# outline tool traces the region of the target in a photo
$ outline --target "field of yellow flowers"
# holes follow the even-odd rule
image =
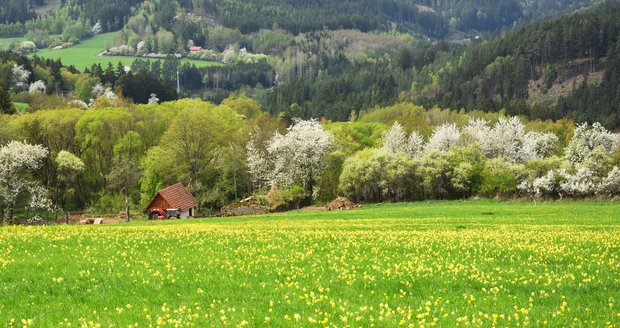
[[[151,222],[90,226],[0,227],[0,327],[150,327],[337,326],[366,327],[541,326],[560,327],[575,326],[620,327],[620,202],[578,202],[526,203],[490,201],[457,201],[382,205],[373,205],[347,212],[295,212],[266,216]]]

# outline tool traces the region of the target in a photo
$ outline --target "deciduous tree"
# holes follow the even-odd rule
[[[32,145],[24,142],[16,141],[11,141],[0,149],[0,196],[4,199],[6,204],[5,213],[5,218],[12,219],[17,199],[23,193],[28,193],[30,197],[30,207],[36,209],[49,209],[53,206],[45,196],[46,191],[38,184],[31,179],[32,173],[41,167],[48,154],[48,150],[39,145]]]

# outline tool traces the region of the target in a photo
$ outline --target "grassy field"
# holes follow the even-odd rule
[[[374,205],[347,212],[297,212],[241,218],[221,218],[92,226],[0,227],[0,326],[147,326],[331,326],[379,327],[400,326],[483,326],[618,327],[620,319],[620,202],[585,202],[517,203],[493,201],[454,201],[404,204]]]
[[[27,112],[29,108],[29,104],[25,103],[18,102],[14,102],[14,105],[19,112],[22,113]]]
[[[24,40],[24,38],[19,37],[17,38],[0,38],[0,51],[5,50],[7,50],[12,43],[16,42],[20,42]]]
[[[60,50],[53,50],[47,49],[38,51],[36,55],[44,58],[59,59],[66,65],[74,65],[77,69],[82,70],[87,67],[89,68],[94,64],[98,63],[105,67],[111,61],[115,67],[120,62],[128,66],[136,59],[132,57],[123,57],[119,56],[109,57],[102,57],[97,55],[104,49],[111,46],[116,32],[112,32],[95,36],[80,43],[72,47]],[[181,61],[193,63],[198,67],[205,67],[217,65],[222,65],[219,63],[184,59]]]

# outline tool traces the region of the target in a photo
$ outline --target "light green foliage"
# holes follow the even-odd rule
[[[142,142],[140,134],[134,131],[128,131],[114,146],[113,150],[115,158],[126,158],[131,160],[135,160],[141,157],[144,151],[144,146]]]
[[[170,53],[174,53],[175,49],[174,39],[174,35],[170,32],[165,30],[166,29],[160,29],[158,33],[157,34],[157,42],[158,48],[160,53],[164,53],[166,54]]]
[[[142,161],[142,167],[144,174],[141,180],[141,193],[142,197],[141,201],[141,205],[146,206],[158,190],[175,183],[176,177],[172,169],[175,163],[175,157],[174,153],[167,151],[164,148],[156,146],[149,149]]]
[[[612,158],[606,153],[602,149],[596,148],[589,154],[585,160],[580,166],[586,168],[597,178],[601,178],[605,177],[612,168]]]
[[[325,130],[329,132],[333,135],[333,142],[337,151],[347,156],[351,155],[358,151],[368,148],[375,148],[380,145],[383,131],[386,129],[386,125],[381,123],[338,122],[335,122],[325,126]]]
[[[619,325],[618,304],[620,268],[617,264],[617,250],[620,244],[620,204],[616,202],[555,202],[541,203],[483,201],[424,202],[405,204],[370,205],[350,211],[320,212],[304,211],[245,218],[216,218],[94,226],[17,227],[1,228],[0,245],[4,246],[0,264],[1,297],[0,325],[9,326],[12,319],[21,327],[23,319],[34,326],[81,325],[84,321],[105,327],[149,326],[172,319],[174,325],[203,327],[238,326],[312,327],[321,324],[338,326],[351,325],[368,327],[375,323],[385,327],[435,325],[439,327],[472,326],[544,326],[557,327],[588,326],[592,323]],[[31,293],[35,286],[46,293]]]
[[[76,193],[77,177],[85,171],[85,165],[81,159],[68,151],[62,150],[56,155],[55,162],[57,169],[57,176],[58,180],[55,198],[56,203],[62,206],[62,210],[66,213],[67,207],[67,203],[70,197],[75,197]]]
[[[164,168],[157,165],[149,165],[145,167],[147,177],[151,178],[161,174],[165,175],[167,181],[182,181],[194,194],[201,203],[217,206],[225,205],[226,197],[231,192],[229,182],[221,179],[221,169],[220,155],[224,153],[227,145],[238,140],[231,140],[231,136],[240,126],[243,121],[242,117],[226,106],[215,106],[209,103],[198,100],[186,100],[174,103],[184,108],[170,125],[162,137],[159,145],[161,150],[149,152],[145,163],[153,163],[158,159],[149,157],[163,154],[164,158],[168,158],[170,166]],[[148,172],[152,167],[156,172]],[[153,195],[142,195],[147,198]],[[158,173],[162,168],[164,172]]]
[[[85,168],[84,164],[80,158],[67,151],[62,150],[58,153],[55,160],[56,164],[60,170],[64,170],[78,173],[83,172]]]
[[[495,158],[487,161],[481,173],[482,178],[481,193],[486,195],[493,196],[493,195],[506,196],[514,195],[517,191],[517,187],[524,173],[524,169],[523,164],[516,164],[508,162],[500,158]]]
[[[368,202],[391,201],[401,201],[411,199],[416,187],[414,183],[414,162],[405,153],[390,153],[378,150],[365,150],[359,152],[345,160],[340,178],[340,189],[343,194],[356,201]]]
[[[440,199],[447,198],[451,190],[452,169],[450,158],[448,152],[438,151],[433,151],[428,154],[417,161],[416,175],[420,178],[420,190],[423,198],[428,199]]]
[[[232,95],[224,100],[220,105],[226,106],[233,110],[247,119],[253,119],[263,114],[261,110],[260,105],[257,101],[251,98],[244,94],[238,95]]]
[[[434,127],[446,123],[454,123],[458,126],[464,126],[471,117],[479,117],[484,118],[492,122],[496,122],[498,118],[498,113],[486,113],[475,111],[470,112],[466,114],[450,110],[435,107],[427,111],[423,106],[418,106],[408,102],[403,102],[394,105],[369,111],[360,115],[359,122],[380,122],[390,126],[397,121],[402,124],[406,131],[410,131],[414,130],[420,133],[424,136],[429,136],[432,134]]]
[[[75,93],[77,97],[83,101],[88,102],[93,96],[92,91],[93,87],[99,83],[98,78],[94,77],[84,74],[80,74],[75,83]]]

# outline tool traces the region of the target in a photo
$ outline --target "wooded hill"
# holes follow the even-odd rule
[[[128,74],[118,65],[94,66],[84,73],[92,75],[85,90],[99,83],[139,103],[147,103],[152,91],[162,100],[176,99],[176,70],[179,70],[181,93],[177,97],[198,97],[218,103],[233,93],[244,92],[259,102],[263,110],[288,117],[321,118],[345,122],[377,107],[383,107],[405,100],[431,108],[435,106],[467,111],[479,109],[545,119],[558,119],[566,116],[577,121],[599,121],[609,128],[620,128],[617,111],[619,100],[618,36],[620,32],[620,1],[608,0],[584,11],[573,9],[591,3],[587,1],[552,2],[548,1],[518,2],[504,1],[499,5],[478,1],[430,1],[412,5],[407,1],[387,0],[360,5],[365,1],[333,3],[323,0],[299,3],[281,0],[262,0],[249,3],[227,0],[118,2],[116,8],[126,8],[120,13],[86,0],[71,0],[57,4],[58,10],[44,17],[0,26],[0,34],[17,25],[30,30],[29,37],[43,45],[50,42],[49,33],[60,33],[62,39],[79,40],[80,34],[91,35],[90,27],[98,21],[103,32],[120,28],[114,44],[134,52],[180,53],[194,59],[222,61],[222,66],[201,68],[172,59],[157,62],[138,60],[131,65],[132,73]],[[437,18],[449,33],[471,29],[491,30],[517,23],[514,32],[505,31],[495,38],[485,35],[466,44],[453,41],[432,41],[411,33],[442,34],[439,30],[420,32],[423,27],[416,18],[427,14]],[[78,95],[77,88],[81,84],[71,80],[79,72],[69,67],[64,74],[59,62],[46,72],[31,70],[29,84],[41,79],[47,86],[47,92],[72,95],[86,102],[90,99],[89,91]],[[11,70],[14,64],[21,65],[26,59],[7,58],[0,73],[7,87],[11,82]],[[568,11],[564,16],[522,25],[527,17],[541,17]],[[188,44],[205,47],[203,51],[189,53]],[[14,87],[13,101],[27,102],[28,96],[16,97],[17,92]],[[496,22],[487,26],[476,26],[491,18]],[[158,82],[152,85],[139,82],[146,79]],[[474,20],[471,8],[479,8]],[[295,11],[283,9],[297,5]]]
[[[257,0],[251,1],[229,0],[187,0],[165,1],[113,0],[103,2],[95,0],[31,0],[27,2],[20,0],[9,0],[0,10],[0,24],[16,24],[22,26],[13,26],[14,31],[24,30],[25,23],[37,18],[45,21],[44,15],[37,15],[38,8],[54,5],[58,17],[79,21],[100,22],[105,31],[114,31],[123,27],[131,16],[143,6],[158,6],[159,17],[168,18],[170,23],[179,15],[189,13],[210,18],[228,28],[237,28],[243,33],[255,32],[263,28],[270,29],[277,26],[296,34],[325,28],[330,29],[389,30],[395,27],[402,30],[419,33],[437,38],[444,38],[452,31],[492,31],[540,18],[591,5],[596,0],[537,0],[533,1],[517,0],[494,1],[486,0],[448,1],[426,0],[417,1],[403,0],[369,0],[347,1],[319,0],[308,1],[294,0]],[[45,16],[56,16],[53,12],[47,12]]]
[[[420,73],[415,76],[412,89],[408,97],[428,106],[436,105],[458,109],[482,109],[488,111],[497,111],[504,107],[509,113],[544,118],[556,118],[568,116],[579,121],[599,121],[611,127],[620,126],[617,110],[620,104],[620,84],[618,80],[620,61],[620,2],[610,0],[596,9],[559,18],[555,20],[534,23],[517,31],[475,46],[460,48],[428,65],[420,68]],[[529,98],[537,89],[545,93],[555,85],[560,85],[567,90],[563,96],[554,98],[550,95],[551,101],[546,103],[531,102]],[[603,77],[597,81],[589,81],[589,76],[598,74]]]

